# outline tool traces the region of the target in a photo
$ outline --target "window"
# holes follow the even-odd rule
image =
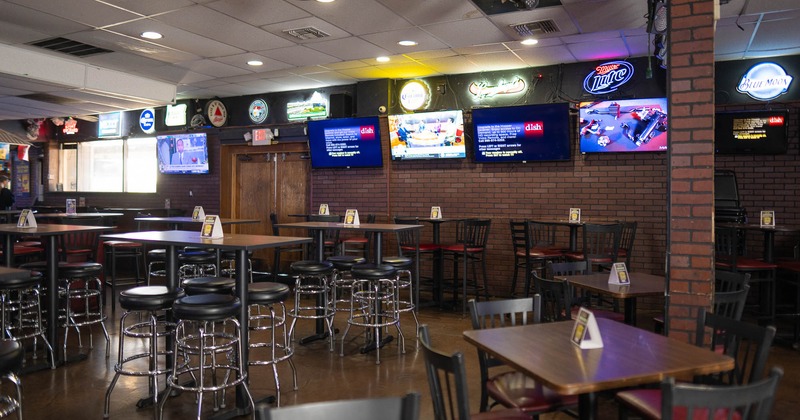
[[[73,145],[62,145],[59,157],[60,162],[59,179],[56,190],[88,192],[156,192],[157,173],[156,138],[136,138],[132,139],[106,140],[83,142]]]

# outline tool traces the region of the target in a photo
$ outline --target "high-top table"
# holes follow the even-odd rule
[[[778,225],[771,227],[753,223],[719,223],[716,227],[731,228],[746,231],[761,231],[763,234],[763,258],[765,262],[772,263],[774,262],[774,238],[776,232],[783,233],[795,233],[800,232],[800,226],[794,226]]]
[[[239,234],[224,234],[224,238],[214,239],[201,238],[198,231],[167,230],[169,231],[149,231],[102,235],[101,239],[131,241],[162,246],[166,248],[166,264],[167,286],[171,291],[178,287],[179,283],[178,247],[195,246],[220,250],[232,250],[236,252],[236,283],[235,292],[242,304],[238,317],[242,331],[242,339],[240,343],[244,367],[248,370],[249,344],[249,312],[247,295],[249,279],[247,275],[249,267],[247,255],[249,251],[311,242],[311,238],[257,235]],[[225,418],[247,414],[247,407],[246,398],[241,388],[237,386],[236,401],[236,407],[233,411],[224,413]]]
[[[631,325],[636,325],[636,298],[648,296],[663,296],[665,293],[665,277],[645,273],[629,272],[630,284],[621,285],[608,283],[609,273],[595,273],[583,275],[556,276],[555,279],[565,280],[574,286],[589,291],[624,300],[625,312],[625,323]]]
[[[58,249],[57,238],[70,233],[92,231],[106,231],[116,229],[112,226],[94,226],[50,224],[40,224],[36,227],[26,228],[21,228],[14,224],[1,224],[0,229],[0,235],[3,239],[3,247],[6,267],[13,267],[13,244],[16,237],[24,235],[35,235],[46,239],[44,243],[46,255],[46,264],[47,270],[45,274],[46,278],[47,297],[45,303],[47,325],[46,330],[46,336],[52,346],[57,349],[58,305],[58,285],[57,281],[58,255]],[[56,364],[63,364],[62,352],[54,351]]]
[[[147,216],[143,217],[135,217],[134,221],[138,222],[161,223],[167,223],[172,230],[178,230],[180,224],[201,224],[205,221],[202,219],[194,219],[188,216],[155,217],[151,216]],[[240,224],[253,224],[262,222],[258,219],[242,219],[220,218],[220,223],[223,225]]]
[[[596,419],[596,392],[646,384],[656,383],[667,377],[701,375],[726,371],[734,368],[734,361],[731,357],[608,319],[597,319],[604,347],[599,349],[580,349],[572,343],[570,337],[574,323],[570,321],[511,327],[464,331],[463,335],[466,341],[496,357],[515,369],[535,379],[558,393],[565,395],[579,395],[579,415],[581,419]]]
[[[568,227],[570,231],[569,236],[569,251],[578,251],[578,230],[587,224],[605,224],[620,223],[619,221],[613,220],[603,220],[583,219],[579,221],[571,221],[567,219],[532,219],[529,221],[540,223],[564,226]]]

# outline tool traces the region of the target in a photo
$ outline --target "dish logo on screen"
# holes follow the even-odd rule
[[[533,122],[528,122],[524,123],[524,133],[525,137],[535,137],[542,136],[544,131],[544,125],[542,121],[537,121]]]
[[[375,140],[375,127],[370,125],[371,126],[361,126],[360,129],[360,139],[363,140]]]
[[[768,120],[768,125],[771,126],[783,126],[784,124],[784,117],[782,116],[770,116]]]

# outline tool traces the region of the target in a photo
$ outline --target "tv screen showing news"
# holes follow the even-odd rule
[[[499,162],[556,161],[570,159],[570,139],[569,104],[565,103],[474,109],[472,113],[473,134],[473,147],[475,155],[475,161],[480,163]]]
[[[184,134],[163,135],[157,136],[157,151],[159,163],[159,171],[163,174],[205,174],[209,173],[209,168],[207,142],[207,138],[206,133],[188,133]]]
[[[342,168],[365,167],[382,167],[381,141],[379,119],[375,117],[348,118],[319,120],[312,120],[307,123],[312,168]]]
[[[667,98],[646,98],[644,99],[632,99],[586,102],[580,103],[580,153],[611,152],[655,152],[667,150],[667,137],[668,121]]]
[[[788,110],[752,110],[747,111],[720,112],[715,115],[715,148],[717,153],[724,154],[785,154],[788,149],[788,120],[789,114]]]
[[[441,111],[406,114],[389,115],[388,120],[392,160],[437,159],[466,158],[466,150],[464,140],[464,127],[462,110]]]

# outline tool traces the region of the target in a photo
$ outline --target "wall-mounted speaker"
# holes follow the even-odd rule
[[[352,97],[348,94],[344,93],[332,94],[330,96],[329,103],[330,109],[329,116],[332,118],[340,118],[351,117],[353,114],[353,102]]]

